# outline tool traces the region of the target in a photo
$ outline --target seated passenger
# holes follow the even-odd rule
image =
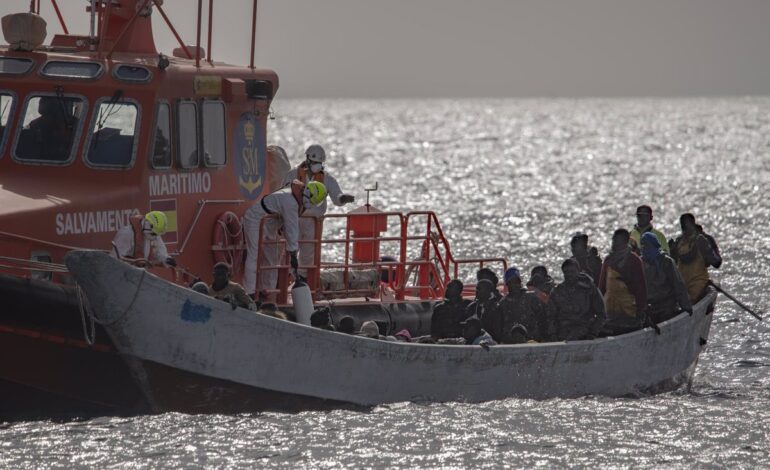
[[[489,268],[482,268],[477,271],[477,282],[483,280],[481,279],[486,279],[490,281],[494,287],[493,294],[497,302],[502,298],[502,294],[499,292],[498,288],[499,280],[494,271]]]
[[[246,293],[242,286],[230,280],[231,276],[231,266],[225,262],[219,262],[214,265],[213,272],[213,281],[209,289],[209,294],[214,298],[225,301],[230,302],[232,305],[252,310],[256,310],[256,306],[254,302]]]
[[[277,310],[276,304],[272,303],[264,303],[259,306],[257,313],[283,320],[290,320],[287,314],[281,311]]]
[[[696,224],[694,215],[687,213],[680,216],[680,222],[682,233],[673,244],[672,251],[672,256],[677,263],[678,268],[687,287],[690,300],[693,304],[702,298],[710,281],[708,266],[719,268],[723,262],[715,241],[712,237],[703,232],[702,227]]]
[[[535,294],[538,298],[543,304],[548,305],[549,301],[549,294],[545,292],[548,288],[547,281],[540,273],[537,273],[531,277],[527,284],[527,290]]]
[[[404,329],[403,329],[394,334],[394,338],[395,337],[397,341],[404,342],[411,342],[412,338],[411,334],[408,330]]]
[[[604,297],[608,321],[605,327],[607,334],[617,335],[626,333],[640,328],[644,322],[647,304],[647,291],[642,260],[631,250],[629,243],[629,232],[624,229],[619,229],[614,232],[612,240],[612,251],[605,259],[600,277],[599,288]]]
[[[598,286],[602,265],[602,261],[599,256],[597,247],[588,245],[588,235],[577,231],[572,237],[570,245],[573,257],[579,264],[582,272],[591,276],[597,286]]]
[[[355,334],[355,322],[353,318],[349,316],[343,316],[340,320],[337,326],[337,331],[341,333],[350,334]]]
[[[553,278],[549,274],[547,268],[544,266],[540,265],[534,267],[531,271],[530,280],[527,284],[527,286],[530,290],[534,290],[534,285],[533,281],[537,275],[542,278],[542,282],[541,286],[538,290],[544,293],[546,298],[550,295],[555,285]],[[544,296],[539,296],[542,301]]]
[[[197,292],[208,296],[209,294],[209,288],[207,284],[205,282],[199,281],[200,282],[195,282],[191,287],[191,289]]]
[[[641,252],[644,263],[645,277],[647,288],[649,314],[652,321],[658,323],[668,320],[677,314],[679,309],[692,313],[692,306],[688,296],[687,289],[681,276],[673,260],[662,250],[658,238],[652,233],[648,232],[641,235]]]
[[[501,343],[512,344],[508,334],[514,325],[523,325],[531,335],[527,340],[546,341],[548,337],[548,323],[546,307],[538,298],[536,294],[523,288],[519,270],[513,267],[505,271],[504,278],[509,293],[497,304],[497,309],[502,317],[504,334]]]
[[[528,331],[525,326],[518,324],[514,324],[508,333],[508,340],[506,344],[522,344],[527,343],[531,341]]]
[[[445,290],[445,299],[434,306],[432,315],[430,328],[431,336],[435,339],[460,337],[462,330],[460,323],[466,316],[466,308],[470,302],[462,298],[462,295],[464,286],[461,281],[456,279],[449,282]]]
[[[580,267],[576,260],[570,258],[564,261],[561,268],[564,275],[564,282],[556,286],[551,294],[549,306],[552,323],[552,334],[559,340],[573,340],[594,339],[599,332],[606,318],[604,302],[600,293],[588,275],[580,272]]]
[[[313,327],[330,331],[336,331],[336,329],[333,325],[331,320],[330,311],[327,307],[323,307],[315,310],[310,319],[311,326]]]
[[[357,335],[366,337],[374,339],[380,339],[380,333],[379,328],[376,322],[371,320],[363,323],[359,332]]]
[[[492,282],[487,279],[482,279],[477,283],[476,290],[476,296],[474,301],[467,306],[466,310],[465,319],[474,316],[480,320],[484,329],[488,331],[496,341],[500,342],[504,333],[502,318],[496,307],[498,300],[494,295],[495,288]]]
[[[486,347],[497,344],[493,337],[486,331],[482,327],[482,321],[473,316],[463,321],[463,333],[462,337],[464,338],[467,345],[481,345],[482,347]]]

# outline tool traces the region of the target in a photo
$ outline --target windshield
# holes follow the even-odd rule
[[[18,139],[15,152],[16,158],[23,160],[59,163],[65,163],[71,159],[74,142],[80,128],[84,110],[84,103],[81,98],[60,96],[34,96],[28,100],[23,114],[22,127]]]

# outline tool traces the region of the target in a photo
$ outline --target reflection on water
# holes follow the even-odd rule
[[[383,210],[427,209],[437,211],[457,257],[504,256],[525,271],[542,262],[554,271],[569,251],[568,236],[578,230],[589,233],[592,242],[605,254],[614,228],[633,226],[635,206],[645,202],[655,207],[655,226],[674,237],[679,214],[691,210],[717,239],[725,259],[720,275],[724,286],[752,306],[770,305],[767,267],[770,263],[770,233],[763,225],[770,217],[770,98],[688,100],[350,101],[278,101],[269,142],[283,145],[297,163],[306,145],[317,141],[327,146],[328,164],[344,189],[364,201],[364,187],[378,180],[381,190],[373,194],[372,203]],[[82,422],[56,423],[45,421],[8,424],[0,428],[0,462],[7,467],[94,465],[265,467],[452,467],[547,466],[736,467],[766,466],[770,457],[770,330],[721,298],[707,351],[701,356],[692,393],[678,392],[639,399],[509,400],[480,404],[398,404],[378,407],[368,412],[343,411],[223,416],[169,414],[128,418],[100,418]]]

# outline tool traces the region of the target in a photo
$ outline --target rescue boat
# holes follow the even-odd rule
[[[267,148],[267,128],[270,106],[280,84],[276,72],[254,66],[257,1],[253,0],[250,19],[251,53],[248,67],[215,62],[212,55],[214,0],[209,0],[206,48],[202,42],[204,0],[197,1],[197,36],[193,45],[182,40],[159,0],[92,0],[85,6],[91,25],[89,34],[71,34],[55,0],[49,0],[63,31],[45,44],[47,24],[40,14],[41,1],[24,2],[31,10],[3,18],[3,34],[8,45],[0,46],[0,298],[3,304],[0,314],[0,393],[4,397],[0,413],[42,412],[47,404],[57,403],[53,410],[135,411],[148,408],[145,396],[106,330],[85,311],[83,294],[63,261],[69,251],[84,249],[109,251],[114,234],[135,215],[154,210],[165,212],[169,227],[163,239],[179,268],[150,268],[151,275],[187,287],[194,279],[211,280],[212,265],[221,260],[232,264],[237,281],[243,270],[245,245],[241,221],[245,209],[275,188],[289,167]],[[432,301],[442,297],[444,284],[464,266],[505,265],[505,259],[455,260],[434,213],[424,212],[405,214],[378,211],[367,203],[348,214],[330,215],[316,223],[338,226],[332,237],[317,229],[315,239],[300,242],[317,246],[314,264],[304,268],[314,299],[332,299],[360,319],[381,319],[395,313],[380,308],[381,299],[398,300],[398,321],[416,329],[426,322]],[[268,267],[258,263],[258,276],[269,269],[279,270],[278,285],[269,293],[280,305],[289,304],[291,279],[288,262]],[[156,50],[151,19],[159,14],[180,44],[169,54]],[[337,254],[331,261],[321,256],[328,251]]]
[[[695,306],[692,316],[685,312],[659,325],[660,332],[647,328],[619,336],[583,341],[491,346],[453,346],[385,341],[324,330],[252,312],[174,285],[150,273],[96,252],[74,251],[67,256],[67,265],[87,295],[94,314],[142,379],[140,386],[155,410],[206,411],[332,407],[347,404],[365,406],[404,401],[459,401],[476,402],[514,397],[538,399],[592,395],[632,396],[673,390],[690,381],[709,334],[716,297],[713,289]],[[393,313],[387,330],[392,333],[400,329],[396,304],[382,304]]]

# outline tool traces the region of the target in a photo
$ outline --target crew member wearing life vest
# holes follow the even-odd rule
[[[263,269],[260,276],[259,287],[256,282],[258,251],[259,253],[259,233],[261,220],[268,215],[278,215],[278,218],[270,218],[264,223],[262,238],[266,241],[278,240],[280,228],[286,241],[286,251],[290,254],[292,268],[297,269],[298,265],[297,253],[300,229],[299,224],[300,216],[308,209],[318,206],[324,202],[327,194],[324,184],[316,181],[305,184],[298,180],[294,180],[287,186],[263,197],[244,213],[244,227],[247,243],[247,254],[243,282],[243,286],[250,295],[276,288],[278,271],[274,269]],[[279,265],[280,261],[280,252],[277,244],[265,243],[262,249],[262,268]]]
[[[355,201],[354,196],[343,193],[335,178],[325,170],[326,153],[321,145],[310,145],[305,152],[306,160],[287,173],[283,182],[285,186],[294,180],[298,180],[306,184],[313,180],[324,184],[328,192],[329,197],[335,206],[341,206]],[[303,266],[313,265],[315,248],[314,244],[306,243],[299,247],[299,263]],[[305,217],[300,220],[300,240],[312,240],[315,236],[315,220]],[[327,203],[325,199],[319,206],[313,207],[305,211],[304,216],[322,217],[327,212]],[[299,272],[306,276],[304,268]]]
[[[631,245],[635,253],[639,254],[641,249],[640,241],[642,234],[649,232],[653,233],[658,240],[662,251],[667,254],[670,254],[669,244],[664,234],[660,231],[654,228],[652,224],[653,216],[653,212],[651,207],[647,205],[643,205],[638,207],[636,211],[637,223],[634,228],[630,233]]]
[[[176,261],[169,256],[165,244],[162,239],[162,235],[166,232],[168,221],[165,213],[158,211],[152,211],[144,215],[135,215],[130,217],[130,223],[120,228],[112,241],[112,255],[121,259],[145,259],[151,265],[157,265],[176,266]]]
[[[672,244],[672,256],[676,262],[686,286],[690,300],[694,304],[701,299],[710,280],[708,269],[709,265],[719,269],[722,263],[722,259],[715,241],[712,237],[704,233],[702,227],[696,224],[694,214],[687,213],[680,216],[680,225],[683,233]]]
[[[618,229],[613,233],[611,253],[605,258],[600,275],[599,288],[604,297],[608,321],[606,328],[611,334],[620,334],[637,329],[641,326],[645,318],[647,303],[647,293],[643,262],[631,249],[629,245],[629,232],[624,229]]]

